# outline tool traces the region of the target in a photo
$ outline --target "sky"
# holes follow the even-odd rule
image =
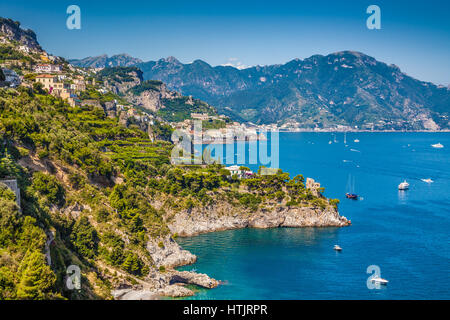
[[[50,53],[67,58],[81,58],[100,55],[126,53],[146,61],[172,56],[186,64],[200,58],[212,65],[232,65],[242,68],[247,66],[281,64],[296,58],[303,59],[315,54],[325,55],[342,50],[360,51],[388,64],[395,64],[408,74],[420,80],[446,85],[450,85],[450,1],[446,0],[316,0],[312,1],[260,0],[191,0],[187,1],[175,0],[116,1],[92,0],[53,0],[45,1],[26,0],[2,1],[0,3],[0,16],[20,21],[23,27],[34,30],[42,47]],[[81,30],[69,30],[65,23],[69,16],[66,12],[68,5],[78,5],[81,10]],[[365,23],[370,15],[366,11],[369,5],[378,5],[381,10],[381,29],[369,30]]]

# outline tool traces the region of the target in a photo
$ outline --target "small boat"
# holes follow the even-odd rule
[[[350,193],[346,193],[346,197],[349,199],[356,200],[358,199],[358,195],[356,194]]]
[[[354,141],[355,143],[359,143],[361,141],[359,139],[355,139]]]
[[[433,148],[444,148],[444,146],[440,143],[435,144],[431,145]]]
[[[433,180],[428,178],[429,179],[421,179],[422,181],[427,183],[430,184],[434,182]]]
[[[409,182],[408,184],[406,180],[405,181],[399,184],[398,189],[401,190],[408,190],[410,185],[409,186]]]
[[[333,249],[336,251],[342,251],[342,249],[339,245],[335,245]]]
[[[379,278],[381,277],[375,277],[377,278],[372,278],[371,281],[375,283],[378,283],[383,285],[387,285],[389,281],[385,279]]]
[[[328,143],[328,144],[332,144],[332,143],[331,139]]]

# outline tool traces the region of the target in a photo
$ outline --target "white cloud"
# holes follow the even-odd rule
[[[221,66],[230,66],[236,68],[240,70],[245,69],[251,67],[251,66],[244,65],[238,58],[229,58],[227,62],[225,64],[221,64]]]

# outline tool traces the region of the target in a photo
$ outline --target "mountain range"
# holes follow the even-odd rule
[[[126,67],[135,65],[143,61],[137,58],[134,58],[127,54],[120,54],[109,57],[105,53],[104,55],[93,57],[89,57],[82,59],[70,59],[68,60],[72,65],[80,67],[100,68],[111,67],[116,67],[121,66]]]
[[[226,114],[236,120],[253,122],[259,124],[274,124],[308,129],[319,128],[327,129],[342,126],[361,129],[388,130],[432,130],[449,129],[450,97],[450,88],[415,79],[402,72],[397,66],[384,63],[360,52],[344,51],[325,55],[315,55],[303,60],[295,59],[284,64],[251,67],[242,70],[229,66],[212,66],[200,59],[185,65],[173,57],[135,64],[143,71],[144,80],[160,80],[167,84],[168,88],[203,100],[217,107],[219,111]]]

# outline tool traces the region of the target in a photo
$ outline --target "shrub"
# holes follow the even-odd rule
[[[122,268],[131,274],[138,275],[138,276],[143,275],[143,267],[145,266],[141,259],[135,254],[129,251],[122,265]]]
[[[64,189],[60,184],[55,177],[41,172],[36,172],[33,176],[32,188],[41,195],[46,197],[50,203],[58,204],[62,204],[64,200]]]
[[[107,209],[105,208],[100,208],[96,213],[96,220],[99,222],[107,222],[109,219],[109,213]]]
[[[98,245],[98,235],[94,227],[90,223],[87,217],[81,217],[75,224],[72,231],[70,235],[70,239],[72,244],[78,252],[82,256],[89,258],[93,258],[97,255]]]

